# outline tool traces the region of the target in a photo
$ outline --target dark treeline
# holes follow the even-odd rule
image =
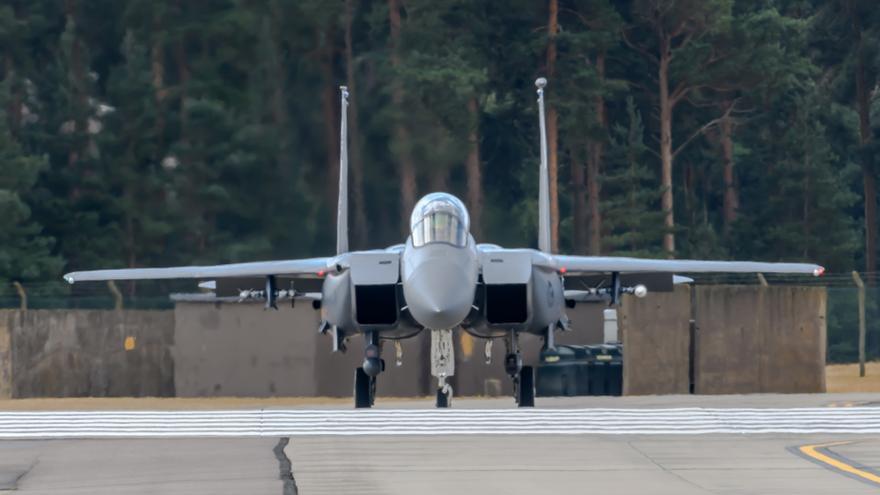
[[[556,249],[572,253],[816,261],[834,270],[876,270],[880,39],[880,12],[874,0],[504,0],[2,0],[0,7],[0,127],[0,280],[56,280],[65,269],[225,262],[329,254],[333,250],[337,182],[339,84],[350,86],[352,248],[376,248],[400,242],[411,206],[422,193],[444,189],[460,196],[471,209],[476,240],[518,246],[535,245],[538,151],[534,78],[548,76],[548,127]]]

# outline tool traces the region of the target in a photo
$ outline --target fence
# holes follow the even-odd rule
[[[79,284],[71,286],[59,280],[19,284],[7,283],[0,285],[0,308],[18,309],[24,307],[31,309],[111,309],[121,306],[127,309],[171,309],[175,306],[167,295],[172,292],[193,292],[195,283],[175,281],[143,282],[121,282],[116,287],[102,283]],[[859,294],[860,290],[852,273],[827,273],[819,279],[800,276],[758,276],[750,274],[736,275],[731,274],[696,277],[696,285],[756,285],[767,282],[770,286],[783,285],[815,285],[824,286],[828,288],[827,311],[827,362],[832,363],[853,363],[859,361]],[[868,361],[880,359],[880,272],[861,273],[857,276],[864,284],[865,357]]]
[[[827,359],[829,363],[850,363],[859,361],[859,308],[858,297],[859,288],[831,287],[828,290],[828,350]],[[865,352],[867,361],[880,360],[880,287],[874,286],[865,288]]]
[[[194,285],[178,281],[156,281],[105,283],[87,283],[71,285],[60,280],[24,283],[13,282],[0,285],[0,309],[113,309],[121,306],[127,309],[173,309],[173,304],[167,294],[176,291],[192,291]]]

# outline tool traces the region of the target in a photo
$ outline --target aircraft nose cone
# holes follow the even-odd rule
[[[463,273],[461,269],[440,264],[431,264],[419,267],[404,284],[404,293],[410,313],[420,324],[429,329],[442,329],[453,328],[459,325],[469,313],[473,301],[474,289],[468,282],[467,274]]]

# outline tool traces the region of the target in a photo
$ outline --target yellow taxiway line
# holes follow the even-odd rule
[[[880,485],[880,476],[870,472],[860,469],[841,460],[832,457],[820,451],[820,449],[827,449],[831,447],[844,445],[854,443],[851,441],[844,441],[830,443],[800,446],[798,450],[804,455],[812,459],[835,469],[875,484]]]

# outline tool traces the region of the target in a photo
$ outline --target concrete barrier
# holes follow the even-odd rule
[[[173,313],[166,311],[130,311],[36,310],[0,312],[0,348],[0,357],[4,354],[2,348],[6,343],[9,355],[0,369],[0,378],[5,374],[11,397],[134,396],[174,396],[174,365],[170,352],[174,336]]]
[[[284,305],[277,311],[264,311],[261,304],[213,304],[181,302],[175,308],[176,333],[173,354],[175,362],[175,388],[179,397],[214,396],[318,396],[341,397],[351,396],[354,370],[362,361],[363,338],[358,336],[348,341],[348,353],[331,353],[331,338],[317,333],[320,315],[305,303],[294,308]],[[399,397],[433,395],[437,384],[430,374],[430,333],[425,331],[413,338],[401,341],[403,352],[402,366],[396,366],[394,344],[383,340],[383,357],[386,361],[386,370],[377,381],[377,395],[381,397]],[[492,364],[486,365],[484,354],[484,341],[459,332],[456,336],[456,373],[450,380],[456,395],[511,395],[512,387],[503,367],[505,349],[503,341],[495,341]],[[600,305],[579,305],[571,314],[574,331],[559,334],[559,343],[600,343],[602,334]],[[522,335],[521,343],[526,363],[536,364],[543,340],[535,336]]]
[[[362,362],[363,338],[351,338],[348,354],[331,353],[331,337],[318,334],[319,314],[306,303],[265,312],[260,304],[178,303],[174,311],[84,311],[76,310],[0,311],[0,397],[79,396],[351,396],[353,370]],[[695,393],[814,392],[824,391],[826,293],[822,288],[732,286],[691,288],[682,285],[670,293],[653,293],[643,300],[625,296],[618,318],[624,349],[624,391],[625,395],[689,393],[692,379]],[[457,395],[511,395],[511,383],[503,369],[504,341],[495,340],[492,364],[485,364],[484,341],[459,332],[456,336],[456,373],[451,382]],[[433,395],[436,385],[430,374],[430,333],[426,332],[403,342],[403,365],[396,366],[393,342],[383,342],[383,354],[387,367],[377,383],[379,397]],[[569,313],[574,331],[557,334],[557,343],[590,344],[602,343],[602,304],[580,304]],[[520,342],[526,364],[536,364],[543,341],[539,336],[522,335]],[[694,333],[689,323],[693,314],[696,320]]]
[[[766,393],[808,393],[825,391],[826,313],[826,292],[824,288],[812,288],[783,286],[769,287],[717,286],[698,288],[695,295],[696,333],[695,374],[695,392],[701,394]]]
[[[293,308],[283,304],[278,311],[265,311],[261,304],[213,304],[177,303],[175,311],[176,335],[173,353],[176,364],[174,378],[177,395],[183,397],[218,396],[249,396],[256,397],[281,396],[351,396],[354,370],[363,360],[363,337],[353,337],[347,344],[350,351],[344,353],[331,353],[331,337],[318,334],[319,314],[308,304],[300,304]],[[382,396],[411,396],[427,394],[427,350],[421,336],[403,342],[403,365],[396,367],[393,342],[383,341],[383,355],[387,366],[377,383],[377,395]]]
[[[626,295],[618,311],[618,322],[624,348],[624,378],[623,395],[670,394],[688,394],[690,386],[690,326],[691,310],[689,286],[680,285],[672,292],[658,292],[641,299]]]

